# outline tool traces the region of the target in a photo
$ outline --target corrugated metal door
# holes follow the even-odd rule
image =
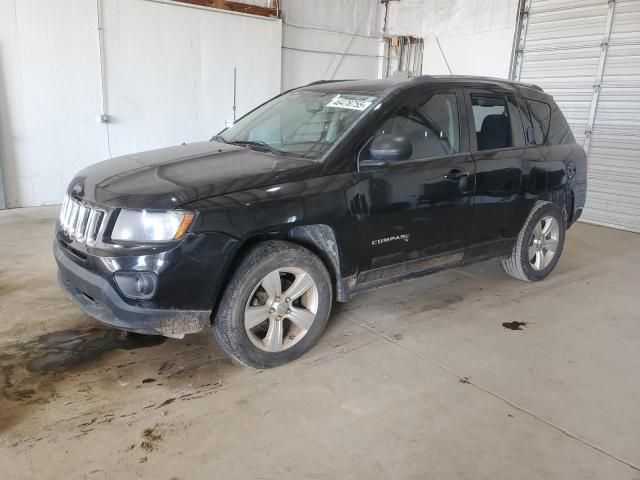
[[[583,216],[584,221],[640,232],[640,0],[586,0],[579,2],[572,0],[528,0],[523,2],[519,42],[514,54],[512,78],[527,82],[538,84],[554,97],[570,123],[577,141],[585,146],[589,155],[589,187],[587,204]]]

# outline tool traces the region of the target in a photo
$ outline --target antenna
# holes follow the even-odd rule
[[[437,36],[435,36],[435,39],[436,41],[442,56],[444,60],[450,75],[453,75],[452,71],[446,57],[442,48],[439,40]]]
[[[236,118],[236,101],[237,83],[237,79],[236,81],[237,76],[236,67],[234,67],[233,74],[233,105],[232,110],[233,108],[233,121],[235,124]]]

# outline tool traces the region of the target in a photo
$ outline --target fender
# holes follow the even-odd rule
[[[341,276],[340,258],[338,244],[333,229],[327,225],[317,224],[319,225],[307,225],[294,227],[288,231],[287,238],[310,249],[320,256],[329,270],[335,285],[335,292],[336,300],[342,302],[347,302],[349,299],[349,290],[347,280]]]

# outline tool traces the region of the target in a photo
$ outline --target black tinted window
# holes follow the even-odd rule
[[[478,150],[486,150],[500,148],[507,148],[513,145],[507,104],[505,97],[498,97],[473,95],[471,96]]]
[[[558,106],[554,103],[551,110],[551,118],[548,139],[548,143],[552,145],[567,144],[575,144],[575,139],[569,126],[564,116]]]
[[[394,115],[385,121],[383,125],[377,131],[376,136],[384,134],[394,134],[406,136],[410,139],[413,149],[411,159],[423,159],[452,154],[460,152],[459,139],[459,125],[458,112],[455,94],[435,94],[426,101],[415,105],[408,105],[402,108]]]
[[[551,109],[549,105],[543,102],[532,100],[527,100],[531,116],[531,121],[534,129],[535,145],[540,145],[545,144],[549,129],[551,114]]]

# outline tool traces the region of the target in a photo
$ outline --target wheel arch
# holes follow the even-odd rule
[[[547,194],[540,198],[540,200],[550,202],[560,209],[563,215],[567,228],[571,223],[573,215],[574,193],[568,184],[564,184],[561,188],[557,188],[549,191]]]
[[[291,228],[253,234],[242,241],[236,249],[225,270],[222,281],[213,301],[212,319],[214,318],[220,299],[234,272],[250,250],[260,243],[271,240],[278,240],[287,241],[305,247],[319,257],[327,269],[331,277],[335,300],[346,303],[349,299],[349,290],[347,282],[342,276],[338,243],[333,228],[325,224],[313,224],[289,227]]]

